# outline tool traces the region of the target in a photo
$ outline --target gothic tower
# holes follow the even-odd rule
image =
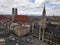
[[[12,8],[12,21],[14,21],[14,19],[17,14],[17,8]]]
[[[46,15],[45,4],[43,10],[41,20],[42,27],[44,27],[44,25],[46,22]]]
[[[45,5],[44,6],[42,16],[44,16],[45,18],[46,14]]]
[[[44,6],[42,16],[42,41],[44,41],[44,36],[46,25],[46,15],[45,4]]]
[[[46,13],[45,6],[44,6],[41,18],[40,23],[40,27],[43,28],[44,28],[44,24],[46,23]]]
[[[39,33],[40,31],[40,35],[39,39],[43,41],[44,41],[44,30],[46,26],[46,15],[45,4],[44,6],[41,18],[40,25],[40,29]]]

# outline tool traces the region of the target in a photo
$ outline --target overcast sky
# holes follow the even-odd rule
[[[60,0],[3,0],[5,1],[0,0],[0,14],[11,14],[12,12],[11,8],[12,9],[13,8],[17,8],[18,10],[18,14],[31,15],[42,15],[42,13],[44,5],[45,3],[46,9],[46,15],[56,15],[60,16]]]

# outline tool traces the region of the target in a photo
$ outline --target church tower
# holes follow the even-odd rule
[[[12,21],[14,21],[14,19],[17,14],[17,8],[12,8]]]
[[[46,25],[46,15],[45,4],[44,6],[41,18],[40,25],[40,32],[39,30],[40,34],[39,37],[40,35],[39,39],[43,41],[44,41],[44,32]]]
[[[46,23],[46,15],[45,4],[44,6],[41,18],[40,25],[41,28],[44,28],[44,24]]]
[[[44,6],[42,16],[44,16],[45,18],[46,14],[45,5]]]

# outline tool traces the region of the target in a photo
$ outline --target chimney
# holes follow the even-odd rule
[[[17,14],[17,8],[12,8],[12,21],[14,21],[14,19]]]

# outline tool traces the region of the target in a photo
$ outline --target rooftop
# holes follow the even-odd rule
[[[20,15],[16,15],[14,20],[16,21],[23,20],[21,21],[26,21],[30,18],[28,16]]]

